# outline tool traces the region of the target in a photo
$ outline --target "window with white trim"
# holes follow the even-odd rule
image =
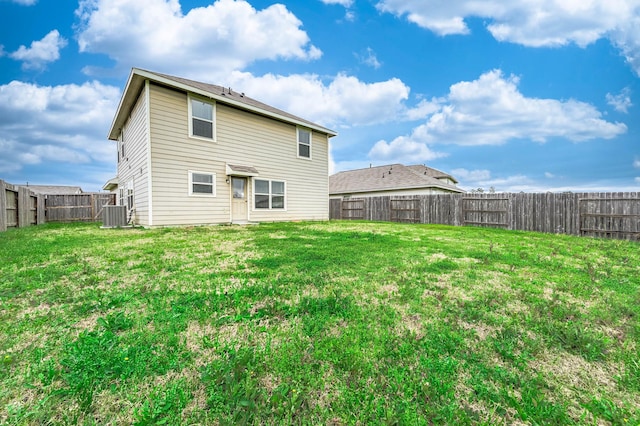
[[[215,173],[210,173],[193,171],[189,171],[189,196],[206,196],[215,197],[215,187],[216,177]]]
[[[286,203],[286,199],[285,182],[283,181],[260,179],[254,178],[254,209],[278,209],[276,210],[285,209]]]
[[[118,163],[125,160],[125,156],[124,135],[124,130],[122,130],[117,140],[117,155]]]
[[[298,157],[311,159],[311,131],[303,128],[297,128],[298,152]]]
[[[134,206],[134,192],[133,181],[132,180],[121,184],[118,189],[118,205],[122,206],[126,206],[128,211],[132,210]]]
[[[134,208],[134,194],[133,181],[128,182],[127,191],[127,210],[130,211]]]
[[[200,138],[211,140],[215,140],[215,103],[212,101],[206,101],[201,99],[189,97],[189,126],[190,136]]]

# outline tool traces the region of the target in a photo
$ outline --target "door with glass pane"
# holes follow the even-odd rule
[[[247,179],[243,177],[231,177],[232,195],[232,222],[247,222]]]

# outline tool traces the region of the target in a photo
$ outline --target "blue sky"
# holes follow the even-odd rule
[[[338,131],[339,135],[331,140],[331,171],[396,163],[425,164],[455,175],[464,189],[493,187],[498,191],[639,191],[640,181],[640,0],[449,0],[308,0],[304,1],[92,0],[70,1],[0,0],[0,178],[12,183],[80,185],[87,191],[97,191],[116,171],[116,145],[105,137],[132,66],[223,85]]]

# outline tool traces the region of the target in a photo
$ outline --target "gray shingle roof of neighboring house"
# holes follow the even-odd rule
[[[144,80],[148,79],[157,83],[206,96],[219,102],[247,110],[279,120],[308,127],[314,130],[333,136],[338,135],[334,131],[317,124],[294,115],[251,98],[240,92],[225,87],[141,69],[133,68],[124,95],[130,94],[131,99],[123,97],[117,111],[109,133],[109,139],[116,140],[117,132],[124,122],[124,114],[119,114],[121,110],[128,111],[132,106],[137,95],[144,85]]]
[[[406,189],[434,188],[454,192],[465,192],[456,186],[438,179],[449,179],[457,184],[457,180],[450,175],[435,169],[421,165],[405,166],[401,164],[388,165],[340,172],[330,176],[329,183],[329,195],[346,194],[352,194],[368,192],[401,190]]]
[[[83,190],[78,186],[47,185],[25,185],[23,186],[35,193],[47,195],[65,195],[82,194]]]
[[[449,179],[456,184],[458,183],[457,179],[450,175],[439,170],[422,165],[412,165],[410,166],[405,166],[409,169],[420,174],[421,174],[438,179]]]

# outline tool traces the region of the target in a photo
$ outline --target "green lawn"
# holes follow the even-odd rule
[[[104,230],[93,224],[45,225],[0,233],[0,424],[453,424],[640,424],[640,247],[637,243],[475,228],[354,222],[329,222],[161,229]]]

